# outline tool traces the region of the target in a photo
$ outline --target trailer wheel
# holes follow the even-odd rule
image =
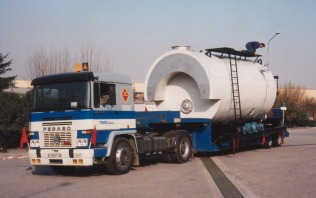
[[[272,145],[275,147],[280,147],[282,143],[282,138],[281,134],[279,134],[277,135],[272,138],[272,143],[273,141]]]
[[[183,163],[189,161],[192,151],[192,147],[190,138],[187,134],[183,133],[181,133],[178,137],[176,141],[176,152],[170,154],[170,157],[173,163]]]
[[[75,166],[50,166],[50,167],[55,173],[60,174],[68,174],[72,173],[75,168]]]
[[[126,138],[116,138],[114,141],[112,148],[110,157],[106,160],[105,165],[106,168],[109,174],[118,175],[128,173],[132,165],[133,158],[132,153],[131,146]]]
[[[264,148],[269,149],[272,147],[273,143],[273,142],[272,138],[269,138],[264,144]]]

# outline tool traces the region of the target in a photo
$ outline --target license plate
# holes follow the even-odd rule
[[[48,153],[48,157],[51,158],[62,158],[62,154],[60,153]]]

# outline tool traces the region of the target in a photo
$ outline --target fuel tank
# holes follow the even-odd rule
[[[163,111],[181,111],[181,118],[201,118],[212,119],[213,121],[226,123],[234,120],[234,104],[232,90],[232,84],[230,59],[226,56],[214,55],[210,56],[201,52],[193,51],[187,46],[175,46],[171,50],[164,53],[154,61],[149,70],[145,80],[144,92],[145,100],[155,102],[157,109]],[[238,58],[237,63],[238,79],[241,113],[242,119],[258,119],[262,118],[269,112],[273,105],[276,97],[276,83],[270,70],[266,67],[251,59],[242,58]]]

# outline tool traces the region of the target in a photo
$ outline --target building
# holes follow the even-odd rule
[[[137,103],[144,103],[144,83],[133,83],[134,98],[134,102]]]
[[[312,98],[316,98],[316,90],[306,90],[306,93],[307,97]]]
[[[8,92],[12,92],[19,93],[23,94],[32,89],[31,80],[14,80],[14,86],[10,87],[4,91]]]

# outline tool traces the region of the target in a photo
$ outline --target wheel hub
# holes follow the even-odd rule
[[[183,140],[180,144],[179,150],[180,148],[180,153],[182,156],[186,156],[188,154],[189,150],[189,143],[187,141]]]
[[[127,148],[123,147],[122,147],[118,148],[118,149],[116,153],[116,160],[118,165],[122,167],[126,165],[128,163],[129,159],[128,153],[127,152]]]

